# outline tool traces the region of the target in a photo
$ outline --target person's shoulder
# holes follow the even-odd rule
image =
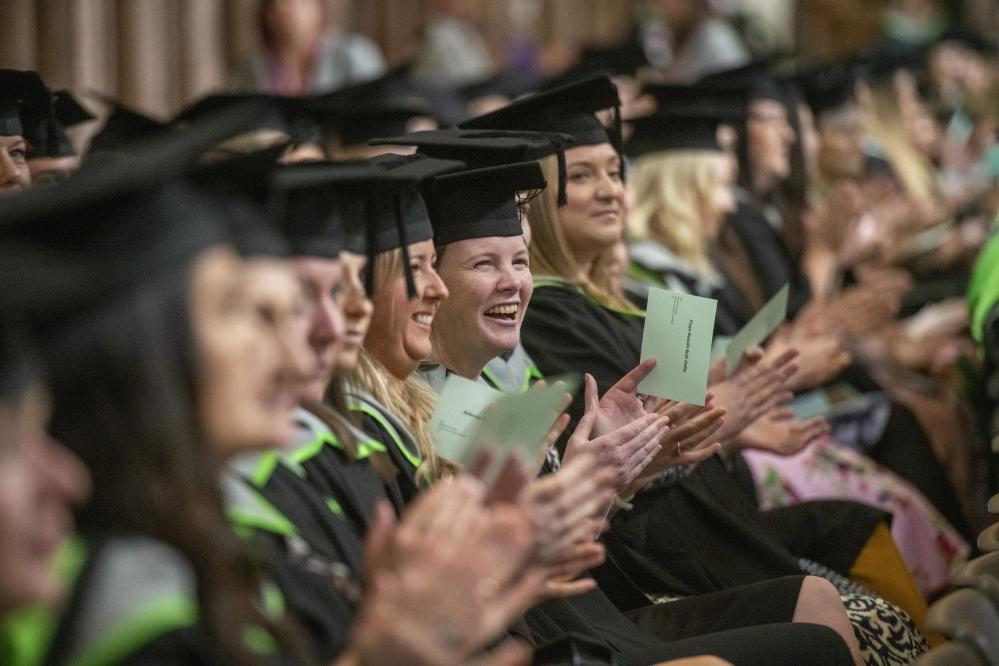
[[[178,550],[162,541],[140,536],[120,536],[101,541],[93,550],[86,577],[79,583],[85,586],[79,593],[80,604],[76,615],[68,654],[79,660],[106,658],[107,663],[114,663],[159,637],[197,624],[198,614],[196,575],[188,559]]]

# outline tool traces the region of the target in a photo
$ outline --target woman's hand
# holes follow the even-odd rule
[[[586,452],[594,457],[598,468],[611,471],[613,475],[612,485],[617,493],[625,489],[657,455],[661,448],[660,441],[668,430],[669,418],[653,413],[646,413],[641,400],[620,387],[630,385],[634,388],[640,380],[633,381],[633,371],[609,391],[611,398],[598,402],[596,381],[586,373],[584,398],[586,406],[584,414],[566,447],[564,462],[568,463],[581,453]],[[602,421],[605,434],[590,439],[598,420]],[[654,363],[640,365],[636,370],[653,367]]]
[[[655,410],[650,408],[655,403],[637,393],[639,384],[652,372],[656,364],[655,359],[651,358],[642,362],[625,375],[600,398],[593,423],[592,436],[598,437],[618,429],[642,417],[649,412]]]
[[[663,410],[672,414],[671,418],[674,424],[667,432],[662,442],[662,449],[641,475],[630,485],[626,495],[633,494],[652,481],[669,467],[695,465],[719,452],[721,446],[716,435],[723,423],[725,410],[713,406],[711,402],[711,394],[707,394],[706,405],[700,406],[672,402],[663,405]]]
[[[740,448],[752,448],[786,456],[795,455],[811,444],[829,434],[829,426],[824,418],[818,417],[804,421],[794,419],[793,410],[786,408],[774,410],[749,426],[736,438],[735,445]]]
[[[797,365],[793,362],[798,353],[796,349],[787,349],[771,361],[763,360],[763,350],[757,346],[745,349],[742,361],[736,371],[727,380],[710,386],[716,404],[725,409],[727,417],[724,424],[717,433],[717,439],[724,440],[733,437],[758,418],[782,402],[789,400],[794,395],[784,389],[786,382],[797,370]]]
[[[466,476],[450,482],[443,482],[417,499],[396,526],[391,510],[384,502],[378,506],[369,534],[365,561],[369,584],[354,629],[349,654],[358,656],[356,663],[402,663],[429,664],[462,662],[495,640],[517,616],[533,604],[544,588],[544,574],[527,566],[536,548],[531,521],[521,508],[508,504],[488,508],[481,504],[486,492],[480,483]],[[506,661],[517,654],[506,644],[498,652]]]
[[[778,332],[767,346],[767,358],[775,358],[791,348],[799,349],[799,353],[795,360],[797,371],[786,381],[785,386],[788,390],[799,391],[809,390],[826,383],[841,372],[852,360],[851,353],[844,348],[844,341],[841,336],[829,333],[816,333],[806,337],[793,326]]]
[[[583,452],[567,462],[557,473],[545,475],[533,480],[521,492],[518,503],[531,519],[536,531],[538,545],[535,561],[545,567],[564,560],[567,552],[580,542],[593,540],[602,530],[603,522],[615,494],[612,481],[614,476],[613,472],[597,468],[595,457]]]

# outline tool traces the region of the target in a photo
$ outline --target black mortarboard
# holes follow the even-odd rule
[[[342,145],[364,145],[371,138],[401,134],[407,132],[407,123],[413,118],[433,115],[433,109],[429,98],[409,84],[406,67],[399,67],[377,79],[357,84],[310,98],[306,103],[308,109],[315,114],[324,129],[336,132]]]
[[[438,177],[427,183],[423,189],[436,244],[442,245],[473,238],[517,236],[523,233],[518,206],[518,196],[523,192],[538,193],[547,186],[540,166],[535,160],[463,171]]]
[[[75,99],[69,91],[62,90],[52,94],[53,113],[47,121],[48,126],[46,132],[50,139],[50,145],[41,149],[33,147],[29,152],[29,158],[44,157],[66,157],[76,155],[76,150],[66,133],[66,129],[94,119],[96,117],[90,113]]]
[[[642,94],[649,95],[656,101],[656,114],[677,114],[713,118],[721,122],[736,123],[745,118],[747,111],[747,94],[745,88],[709,85],[661,84],[647,84],[642,89]]]
[[[54,108],[56,117],[63,128],[69,128],[93,120],[97,117],[86,108],[78,100],[69,90],[61,90],[53,92],[54,100]]]
[[[397,248],[401,249],[409,298],[415,297],[415,286],[409,265],[408,245],[433,238],[433,231],[425,203],[418,187],[430,179],[465,168],[465,164],[459,161],[430,158],[424,155],[406,155],[384,154],[368,161],[386,170],[390,180],[401,186],[393,198],[381,197],[374,200],[375,209],[373,213],[369,212],[369,225],[374,222],[378,227],[369,227],[369,255]],[[390,220],[395,220],[395,229],[391,224]]]
[[[649,64],[643,48],[636,39],[617,46],[605,47],[587,47],[583,49],[577,62],[566,70],[541,82],[537,87],[538,92],[545,92],[600,76],[614,77],[619,76],[632,76],[641,68]]]
[[[41,361],[25,326],[30,319],[44,319],[81,295],[81,287],[87,276],[57,260],[50,254],[21,244],[5,243],[0,246],[0,277],[9,287],[0,303],[0,403],[10,403],[17,400],[41,375]]]
[[[293,256],[308,256],[336,259],[347,246],[347,231],[343,217],[337,214],[340,209],[337,186],[356,183],[376,177],[381,171],[376,167],[360,163],[315,162],[279,166],[273,171],[271,217],[287,241]]]
[[[269,215],[273,193],[272,183],[273,175],[278,166],[278,159],[287,146],[282,144],[257,151],[213,161],[198,167],[190,175],[190,181],[198,187],[207,190],[218,198],[226,216],[226,223],[238,251],[244,256],[287,256],[290,250],[287,243],[270,222]]]
[[[461,163],[425,158],[403,158],[401,162],[384,158],[403,156],[387,156],[373,160],[354,162],[325,162],[281,166],[275,172],[274,189],[277,196],[271,214],[289,242],[292,254],[336,258],[343,249],[373,257],[379,253],[399,248],[406,254],[406,245],[433,238],[425,205],[415,186],[420,180],[464,167]],[[405,264],[408,285],[413,286],[407,260]]]
[[[856,63],[851,60],[816,65],[798,72],[796,78],[805,100],[817,118],[823,113],[841,108],[855,99],[855,84],[858,72]]]
[[[225,92],[207,95],[187,107],[175,116],[173,123],[184,123],[191,122],[224,108],[249,102],[258,105],[266,111],[261,114],[256,126],[250,130],[268,129],[283,132],[295,143],[320,143],[319,124],[314,115],[308,109],[308,98],[258,93]]]
[[[884,41],[862,55],[858,60],[858,68],[865,79],[874,82],[887,81],[897,72],[903,70],[919,75],[925,67],[928,50],[926,46],[917,46],[891,41]]]
[[[607,74],[611,76],[626,75],[632,76],[640,69],[649,65],[649,60],[643,47],[636,35],[635,37],[617,45],[607,47],[591,46],[583,48],[578,67],[586,67],[592,71]]]
[[[107,97],[105,101],[111,105],[111,110],[102,129],[93,137],[89,145],[89,152],[117,152],[135,142],[160,136],[169,133],[172,129],[168,124],[125,106]]]
[[[595,116],[596,112],[621,106],[617,88],[607,76],[598,76],[523,98],[493,112],[467,120],[458,126],[465,129],[496,129],[522,131],[538,131],[568,134],[574,138],[576,145],[593,145],[610,141],[608,131]]]
[[[55,131],[53,99],[51,94],[36,71],[0,69],[0,136],[22,136],[34,152],[46,155],[55,155],[58,149],[59,138]]]
[[[954,27],[944,32],[936,41],[936,43],[956,43],[964,48],[975,52],[987,57],[995,57],[999,52],[999,45],[994,38],[989,38],[965,28],[959,27]]]
[[[629,157],[638,157],[649,153],[680,150],[722,150],[717,141],[718,120],[702,116],[692,116],[663,113],[629,121],[632,125],[633,131],[625,146],[625,151]]]
[[[501,109],[466,121],[458,126],[465,129],[493,129],[563,133],[572,136],[576,146],[592,145],[610,142],[620,151],[621,147],[620,130],[620,101],[616,87],[608,76],[598,76],[520,99]],[[614,108],[614,123],[611,130],[606,129],[596,116],[597,111]],[[559,164],[559,188],[557,200],[560,206],[565,204],[565,165]]]
[[[572,137],[566,134],[543,132],[492,130],[443,129],[412,133],[395,137],[372,139],[370,145],[403,145],[416,146],[419,154],[441,159],[457,160],[463,162],[470,168],[476,168],[536,160],[561,152],[573,142]]]
[[[238,108],[204,121],[179,134],[145,141],[134,149],[134,154],[87,165],[56,188],[30,191],[0,201],[0,248],[18,247],[46,257],[47,262],[6,262],[0,268],[0,277],[9,285],[27,285],[54,268],[78,274],[66,287],[64,301],[31,321],[40,325],[69,317],[147,280],[149,276],[182,264],[204,248],[226,239],[215,201],[180,181],[179,177],[201,151],[246,128],[256,116],[256,109]]]
[[[529,73],[517,70],[507,70],[472,83],[464,85],[458,91],[467,102],[486,96],[500,96],[511,100],[538,89],[540,79],[536,76]]]

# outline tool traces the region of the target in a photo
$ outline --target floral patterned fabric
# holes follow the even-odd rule
[[[863,455],[829,440],[814,443],[797,455],[786,457],[755,450],[745,451],[743,455],[753,474],[762,509],[770,509],[810,500],[829,499],[848,499],[874,506],[892,514],[892,536],[924,595],[931,596],[945,585],[952,571],[966,561],[970,549],[968,544],[924,497],[910,484]]]

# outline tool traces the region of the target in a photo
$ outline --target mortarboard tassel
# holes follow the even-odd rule
[[[366,243],[367,263],[364,275],[364,280],[366,292],[369,298],[374,296],[375,286],[376,234],[377,222],[375,218],[377,208],[373,205],[370,197],[366,197],[364,202],[365,210],[364,218],[366,221]]]
[[[626,162],[624,156],[624,148],[621,115],[620,104],[616,104],[613,108],[612,124],[610,134],[612,144],[620,158],[620,176],[623,184],[626,180]]]
[[[402,211],[402,196],[397,192],[395,200],[396,218],[400,244],[402,252],[403,265],[406,282],[408,299],[411,300],[416,297],[416,292],[415,283],[410,264],[410,258],[408,250],[408,241]]]
[[[558,208],[567,205],[566,185],[567,185],[566,163],[564,147],[560,145],[557,151],[558,186],[557,201]]]

